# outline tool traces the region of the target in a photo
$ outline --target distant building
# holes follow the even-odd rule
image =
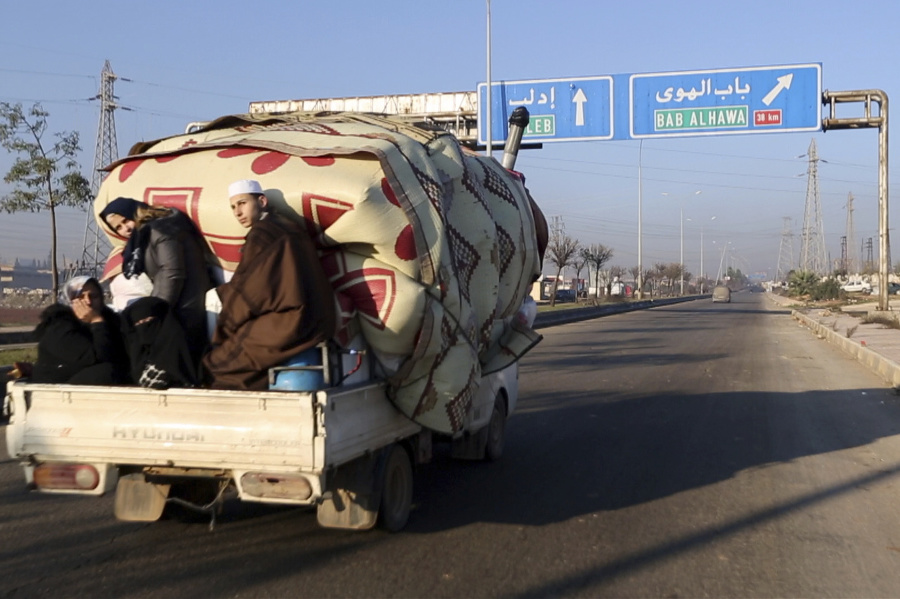
[[[17,258],[12,265],[5,264],[0,266],[0,293],[7,289],[18,288],[25,288],[35,290],[50,290],[52,287],[52,276],[50,271],[37,261],[32,261],[30,265],[22,264]]]

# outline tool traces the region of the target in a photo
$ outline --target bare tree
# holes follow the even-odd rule
[[[657,287],[658,295],[662,295],[662,290],[666,281],[667,265],[663,263],[656,263],[652,266],[655,273],[655,279],[657,283]]]
[[[44,209],[49,210],[51,241],[50,259],[53,298],[57,297],[59,290],[59,274],[57,258],[57,228],[56,209],[61,206],[81,207],[91,199],[90,184],[80,172],[76,158],[81,149],[77,132],[57,133],[55,142],[49,143],[44,139],[49,113],[36,104],[26,113],[20,104],[13,105],[3,102],[0,106],[0,146],[17,156],[14,163],[4,178],[5,182],[14,185],[13,191],[0,199],[0,209],[10,213],[25,211],[35,212]]]
[[[556,299],[556,293],[561,272],[566,267],[571,265],[579,249],[579,242],[565,233],[554,235],[549,241],[546,251],[546,257],[549,262],[557,267],[557,272],[555,277],[550,300],[550,305],[554,307]]]
[[[655,290],[658,295],[661,282],[661,275],[656,268],[647,268],[641,280],[643,286],[649,286],[650,296],[652,298]]]
[[[581,255],[588,264],[594,268],[597,284],[596,295],[599,299],[600,279],[599,275],[601,267],[613,257],[613,249],[601,244],[591,244],[590,246],[581,249]]]
[[[676,281],[680,281],[682,273],[682,265],[678,263],[669,263],[664,266],[664,276],[668,279],[669,283],[670,295],[674,295],[674,287]]]
[[[587,263],[587,260],[584,255],[584,248],[581,248],[581,251],[576,253],[572,260],[571,264],[575,271],[575,284],[574,286],[576,294],[576,302],[578,301],[578,297],[580,277],[580,273],[584,268]]]

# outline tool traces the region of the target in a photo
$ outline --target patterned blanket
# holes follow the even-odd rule
[[[261,183],[274,209],[305,224],[314,239],[340,309],[340,327],[336,340],[344,345],[360,331],[388,377],[391,399],[403,413],[431,430],[450,433],[460,429],[482,376],[511,364],[538,342],[540,336],[514,317],[542,267],[538,238],[545,223],[519,177],[492,160],[461,147],[451,135],[376,116],[354,113],[299,113],[288,115],[239,115],[220,118],[199,131],[136,145],[127,157],[111,165],[94,205],[95,215],[119,195],[182,210],[196,222],[224,270],[235,269],[246,232],[231,215],[226,187],[237,179],[256,179]],[[120,270],[123,240],[109,232],[114,247],[103,277],[108,278]]]

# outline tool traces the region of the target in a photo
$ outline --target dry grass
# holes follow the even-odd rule
[[[0,350],[0,365],[11,365],[15,362],[29,361],[32,362],[36,361],[37,357],[37,348],[36,347]]]
[[[886,328],[900,329],[900,321],[896,316],[892,316],[870,313],[861,318],[861,322],[864,324],[879,324]]]

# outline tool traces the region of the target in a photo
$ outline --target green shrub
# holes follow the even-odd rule
[[[830,277],[824,281],[821,281],[814,285],[810,293],[810,299],[814,301],[839,299],[843,293],[839,283],[835,278]]]

